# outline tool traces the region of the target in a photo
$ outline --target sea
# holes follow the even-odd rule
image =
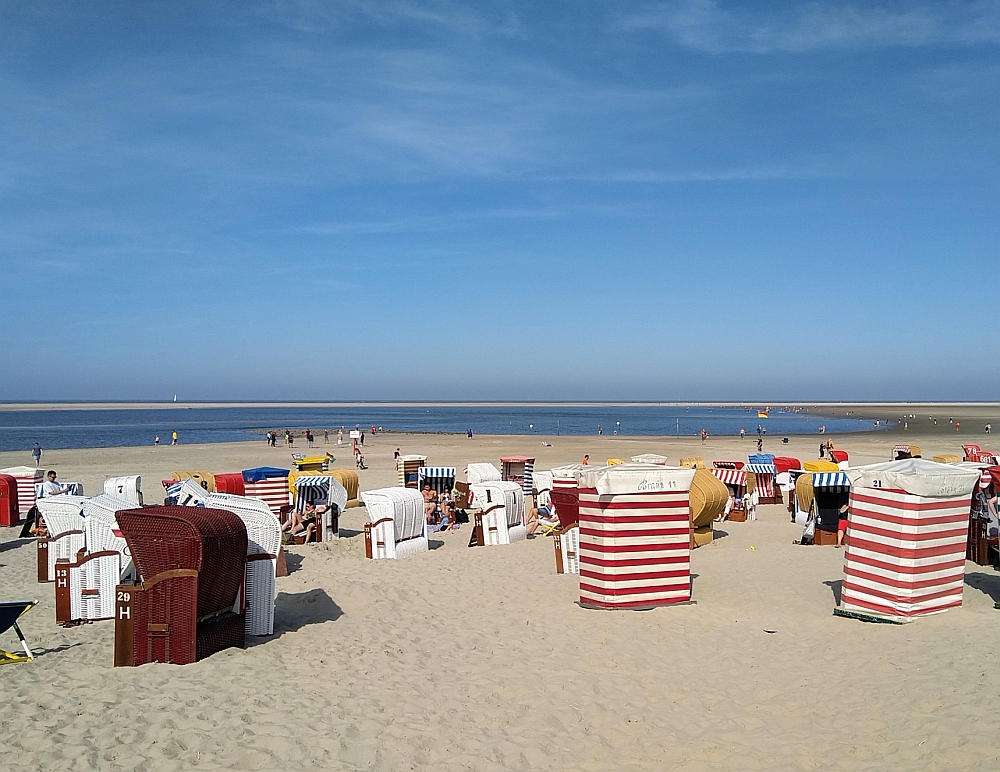
[[[161,444],[169,444],[172,431],[177,431],[180,444],[264,441],[263,433],[270,430],[301,432],[310,427],[320,438],[324,429],[348,431],[356,427],[394,432],[467,433],[518,435],[597,435],[599,425],[604,433],[637,436],[696,436],[703,428],[711,435],[737,435],[741,428],[754,437],[759,428],[769,436],[816,434],[822,426],[826,433],[883,431],[889,428],[883,421],[876,427],[873,419],[829,417],[773,409],[767,419],[758,418],[757,411],[734,407],[628,405],[601,405],[433,406],[394,406],[368,403],[345,407],[191,407],[181,408],[0,410],[0,451],[28,450],[37,442],[45,449],[115,447],[151,445],[158,434]]]

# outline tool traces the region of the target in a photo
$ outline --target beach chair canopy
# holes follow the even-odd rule
[[[733,469],[714,468],[710,471],[722,482],[728,486],[730,485],[739,488],[746,487],[747,481],[745,470]]]
[[[509,528],[523,524],[524,510],[523,488],[519,483],[512,481],[490,481],[470,486],[472,493],[472,506],[476,507],[485,512],[499,504],[504,507],[506,521]]]
[[[585,467],[576,474],[579,488],[596,489],[599,495],[627,495],[631,493],[649,493],[663,491],[689,491],[695,473],[693,469],[656,465],[634,464],[622,464],[601,468],[591,468]],[[721,471],[738,471],[736,470],[717,470]]]
[[[311,503],[318,505],[325,504],[336,506],[339,514],[345,510],[348,499],[348,492],[339,482],[336,478],[329,474],[301,475],[295,479],[296,499],[296,507],[299,511],[303,511],[306,504]]]
[[[722,469],[742,469],[745,467],[745,463],[740,461],[724,460],[713,461],[713,468]]]
[[[18,618],[35,605],[37,601],[8,601],[0,603],[0,634],[4,633],[9,629],[13,628],[22,646],[24,654],[22,655],[0,649],[0,664],[6,664],[29,661],[33,659],[33,655],[22,632],[17,624]]]
[[[38,510],[44,521],[50,539],[56,539],[68,533],[83,533],[85,524],[83,512],[83,505],[86,499],[68,494],[39,499],[36,503]]]
[[[980,474],[977,470],[949,464],[942,464],[922,459],[913,458],[896,461],[866,465],[847,470],[845,474],[849,477],[852,485],[868,488],[879,488],[902,491],[908,494],[928,498],[949,498],[960,495],[970,495],[979,483]]]
[[[846,451],[834,449],[829,451],[829,455],[831,460],[836,463],[844,462],[849,460],[849,455]]]
[[[260,482],[264,480],[279,477],[288,477],[290,470],[286,469],[270,467],[258,467],[241,471],[245,483],[249,482],[253,483]]]
[[[248,536],[248,555],[258,554],[276,556],[280,548],[280,524],[277,518],[266,504],[258,499],[230,494],[216,493],[210,495],[206,502],[206,507],[231,511],[243,520]]]
[[[477,462],[468,464],[466,468],[466,474],[467,482],[471,484],[476,483],[492,481],[500,481],[502,478],[500,470],[490,462]]]
[[[143,500],[141,485],[141,476],[137,475],[131,475],[107,478],[104,482],[103,489],[105,494],[118,496],[132,502],[133,506],[142,506]]]
[[[849,491],[851,484],[847,474],[841,471],[836,472],[825,472],[813,473],[811,477],[811,484],[814,491],[823,490]]]
[[[691,456],[689,457],[682,457],[679,462],[679,467],[690,468],[698,468],[702,469],[706,468],[706,464],[704,458],[699,456]]]
[[[247,530],[242,520],[232,511],[204,507],[156,506],[142,509],[131,509],[118,512],[118,525],[127,542],[139,576],[144,582],[174,569],[192,569],[198,571],[197,618],[233,608],[244,581],[247,549]]]
[[[699,528],[710,524],[724,510],[729,497],[729,489],[719,478],[709,470],[697,469],[693,476],[689,495],[690,505],[690,518],[692,527]]]
[[[668,456],[650,453],[633,456],[629,459],[632,463],[645,464],[666,465],[668,461]]]
[[[745,471],[751,472],[755,474],[770,475],[777,475],[777,469],[775,465],[770,463],[748,463],[745,468]]]
[[[784,472],[794,470],[801,469],[801,463],[799,459],[791,457],[780,457],[776,456],[772,461],[778,472]]]
[[[766,464],[772,464],[776,458],[774,454],[764,453],[758,454],[749,454],[748,459],[749,463]]]
[[[454,487],[456,475],[456,467],[426,467],[422,466],[418,468],[418,487],[422,489],[425,484],[429,484],[431,488],[438,492],[451,491]]]
[[[822,472],[826,471],[830,472],[839,471],[839,468],[837,464],[823,459],[815,459],[817,460],[806,461],[803,465],[804,470],[807,472]]]
[[[384,518],[393,519],[395,528],[394,534],[396,543],[424,536],[426,527],[423,496],[415,489],[398,488],[385,488],[362,492],[360,496],[365,505],[370,520],[373,524]]]
[[[245,482],[242,472],[224,473],[214,475],[215,487],[217,493],[243,496],[245,493]]]

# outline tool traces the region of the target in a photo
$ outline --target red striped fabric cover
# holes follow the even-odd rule
[[[712,473],[725,484],[738,486],[742,487],[746,487],[746,472],[742,470],[712,468]]]
[[[775,497],[774,484],[774,475],[761,473],[755,474],[756,486],[756,490],[760,499],[772,499]]]
[[[950,498],[926,498],[895,490],[854,487],[851,493],[841,599],[841,607],[847,610],[898,617],[910,617],[935,613],[961,606],[971,497],[967,495]]]
[[[20,515],[26,515],[29,510],[35,505],[36,499],[36,492],[35,485],[40,484],[44,482],[44,474],[43,470],[39,469],[31,475],[17,473],[8,471],[4,473],[15,478],[17,483],[18,503],[18,507]]]
[[[580,561],[580,602],[583,607],[606,609],[637,609],[688,601],[691,597],[689,491],[663,491],[622,495],[599,495],[595,488],[581,488],[580,493],[579,557]]]
[[[269,478],[256,482],[245,482],[245,496],[258,499],[266,503],[272,512],[277,515],[280,509],[289,504],[289,493],[288,480],[287,476]]]

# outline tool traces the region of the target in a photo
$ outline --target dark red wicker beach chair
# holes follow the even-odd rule
[[[245,615],[233,611],[244,580],[247,548],[247,532],[243,522],[234,512],[201,507],[157,506],[118,512],[118,525],[128,544],[139,577],[135,585],[119,585],[116,592],[115,666],[131,666],[154,662],[188,664],[228,647],[245,645]]]

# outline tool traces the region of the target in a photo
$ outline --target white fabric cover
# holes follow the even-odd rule
[[[605,467],[584,467],[575,473],[580,488],[596,489],[599,495],[626,495],[636,493],[648,493],[660,491],[680,491],[689,490],[695,474],[694,469],[642,464],[621,464]]]
[[[467,481],[469,484],[493,481],[501,481],[502,477],[500,470],[491,463],[487,462],[469,464],[466,469]]]
[[[108,478],[104,483],[104,493],[112,495],[116,495],[129,501],[135,506],[142,506],[143,502],[141,490],[141,477],[137,475]]]
[[[632,462],[638,464],[645,464],[666,465],[668,460],[667,456],[657,454],[648,453],[630,457]]]
[[[862,487],[902,490],[909,494],[929,498],[947,498],[971,494],[978,484],[980,475],[977,470],[960,468],[955,465],[943,464],[923,459],[914,458],[866,465],[845,470],[853,486]]]
[[[372,557],[376,559],[392,559],[406,557],[429,549],[423,497],[418,490],[404,488],[384,488],[360,493],[371,523],[377,523],[385,518],[390,520],[372,527]]]

